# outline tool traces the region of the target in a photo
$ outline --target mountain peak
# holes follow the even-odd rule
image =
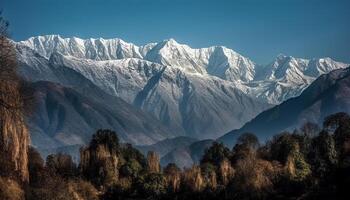
[[[284,60],[287,58],[290,58],[290,56],[288,56],[282,53],[279,53],[276,57],[276,59],[277,61]]]
[[[179,46],[180,45],[174,38],[171,38],[164,40],[160,43],[162,47],[163,46]]]
[[[170,38],[163,41],[165,41],[171,43],[177,43],[177,42],[174,38]]]

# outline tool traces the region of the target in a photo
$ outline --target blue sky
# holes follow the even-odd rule
[[[169,38],[173,38],[180,43],[185,43],[193,47],[205,47],[215,45],[224,45],[262,64],[270,62],[277,54],[281,53],[294,56],[307,58],[328,56],[337,60],[350,63],[350,0],[345,0],[0,0],[0,6],[11,25],[11,36],[16,40],[22,40],[31,36],[49,34],[59,34],[66,37],[75,36],[84,38],[97,37],[112,38],[116,37],[140,45],[150,42],[154,42]]]

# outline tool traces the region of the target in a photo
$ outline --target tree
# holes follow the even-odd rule
[[[166,178],[168,187],[168,191],[171,192],[176,192],[178,191],[180,187],[181,171],[175,163],[170,163],[164,168],[163,172]]]
[[[108,187],[112,185],[116,184],[119,174],[118,168],[120,159],[119,148],[119,141],[117,136],[114,131],[106,130],[98,130],[92,137],[92,139],[88,147],[81,148],[80,153],[80,161],[79,168],[82,175],[89,180],[93,182],[96,186]]]
[[[308,156],[311,163],[312,169],[314,176],[320,178],[321,180],[326,179],[331,178],[330,174],[334,173],[335,167],[337,165],[338,161],[338,155],[336,149],[334,138],[326,131],[321,131],[317,137],[313,138],[311,146],[313,146],[312,147]]]
[[[116,133],[113,131],[106,129],[99,129],[101,130],[97,130],[97,131],[92,137],[92,139],[90,143],[90,148],[95,149],[100,145],[103,145],[107,147],[109,151],[114,152],[118,151],[119,147],[119,140]]]
[[[282,133],[273,137],[272,141],[269,142],[270,155],[272,160],[276,160],[283,164],[287,163],[288,157],[295,148],[297,148],[298,144],[298,140],[289,133],[287,132],[283,132],[285,133]]]
[[[338,112],[340,113],[333,114],[326,117],[323,123],[324,128],[326,129],[333,130],[331,129],[335,130],[339,128],[344,129],[350,126],[350,117],[347,113],[343,112]]]
[[[120,166],[121,166],[119,170],[120,171],[120,175],[125,178],[130,178],[134,179],[141,174],[144,169],[146,168],[147,164],[146,165],[147,162],[143,154],[138,150],[134,148],[133,148],[131,144],[124,144],[126,145],[122,145],[119,151],[120,151],[120,158],[121,156]]]
[[[302,136],[295,134],[290,134],[285,132],[279,135],[275,136],[269,145],[270,149],[271,159],[279,161],[281,164],[285,165],[288,176],[292,179],[296,181],[302,181],[306,179],[311,173],[310,166],[307,162],[305,156],[305,151],[300,147],[304,147],[305,143]]]
[[[128,177],[135,178],[140,175],[140,174],[143,169],[142,165],[136,160],[134,159],[128,159],[125,164],[122,165],[120,169],[120,175],[124,177]]]
[[[243,133],[243,134],[239,136],[237,140],[237,144],[247,146],[245,147],[251,148],[256,150],[260,145],[259,141],[255,134],[251,133]]]
[[[95,187],[90,183],[86,181],[78,179],[76,180],[69,180],[67,185],[68,187],[66,192],[68,192],[70,196],[76,197],[72,199],[94,200],[99,200],[99,193]]]
[[[320,128],[317,124],[309,122],[305,122],[307,123],[304,123],[300,129],[301,132],[306,136],[310,138],[314,137],[315,136],[320,132]]]
[[[350,117],[347,113],[342,112],[327,116],[324,122],[324,126],[326,129],[331,131],[334,130],[334,138],[336,147],[338,154],[338,165],[336,173],[336,185],[338,190],[337,193],[344,196],[349,196],[348,186],[350,183]]]
[[[287,172],[290,178],[295,181],[304,181],[311,173],[311,167],[307,162],[303,154],[299,151],[299,147],[297,147],[291,151],[288,157],[286,162],[286,166]]]
[[[219,173],[221,182],[223,185],[227,185],[231,180],[234,176],[235,175],[235,171],[231,165],[231,162],[228,160],[226,159],[221,162],[220,167]]]
[[[0,74],[0,80],[6,82],[10,81],[11,82],[17,83],[19,79],[16,72],[17,72],[17,68],[16,55],[15,50],[12,44],[8,38],[7,29],[8,31],[9,24],[1,15],[2,13],[0,12],[0,65],[1,69]],[[8,108],[13,108],[14,110],[16,106],[10,105],[5,101],[1,100],[1,106],[4,106]],[[1,90],[1,93],[8,93],[5,91]]]
[[[141,197],[151,197],[155,198],[165,194],[167,190],[167,182],[165,178],[162,174],[158,173],[150,173],[143,176],[142,175],[139,179],[137,184],[141,195],[143,196]]]
[[[165,175],[176,174],[181,172],[181,169],[174,163],[169,163],[163,170],[163,172]]]
[[[32,186],[38,186],[43,181],[40,179],[44,178],[42,176],[44,171],[46,170],[45,167],[45,162],[42,158],[38,151],[35,148],[31,147],[30,146],[28,154],[28,158],[29,162],[28,161],[29,175],[30,179],[29,180],[29,184]]]
[[[230,150],[226,147],[222,144],[224,143],[213,142],[212,146],[205,150],[205,152],[200,162],[201,162],[201,164],[207,163],[211,163],[212,164],[216,167],[218,168],[223,160],[227,159],[231,159],[232,154]]]
[[[213,164],[206,162],[208,163],[204,163],[200,165],[201,169],[202,176],[207,187],[207,188],[211,190],[215,190],[217,186],[217,179],[216,172],[216,168]]]
[[[24,200],[25,198],[24,192],[20,186],[17,182],[11,179],[5,178],[0,177],[0,199],[7,200]]]
[[[46,165],[48,169],[51,173],[55,173],[65,178],[67,178],[74,177],[77,173],[77,169],[75,164],[72,159],[70,155],[60,153],[58,154],[52,154],[47,157],[46,161]]]
[[[149,151],[147,155],[147,167],[149,172],[154,173],[160,173],[160,161],[159,157],[157,153],[152,151]]]
[[[198,166],[193,166],[192,168],[188,169],[185,170],[183,174],[181,183],[182,183],[183,188],[191,192],[201,192],[204,188],[205,185],[201,171],[201,168]]]
[[[350,117],[347,113],[341,112],[329,116],[327,117],[326,118],[323,124],[324,124],[324,128],[328,130],[334,130],[334,137],[338,153],[339,153],[339,159],[342,161],[347,159],[350,155]],[[342,164],[343,162],[339,163]]]
[[[232,153],[233,151],[232,158],[232,163],[236,163],[237,161],[246,157],[250,155],[248,154],[255,153],[258,148],[260,145],[258,139],[254,134],[250,133],[245,133],[241,135],[240,135],[235,146],[233,148]]]
[[[255,152],[252,152],[245,157],[241,159],[237,160],[234,166],[235,172],[235,176],[231,183],[228,187],[229,196],[234,197],[238,199],[262,199],[271,193],[273,189],[273,174],[279,171],[268,161],[262,160],[258,158]]]
[[[134,160],[138,162],[142,167],[142,168],[146,168],[147,164],[147,161],[145,157],[140,151],[135,148],[130,144],[126,144],[122,146],[121,145],[120,151],[121,157],[125,160],[120,162],[129,162],[130,160]]]
[[[0,161],[5,161],[6,165],[3,163],[0,164],[0,171],[7,176],[11,176],[22,181],[27,182],[29,178],[28,175],[28,160],[27,156],[29,143],[29,135],[24,118],[24,111],[25,106],[23,96],[21,92],[21,83],[19,78],[17,75],[17,63],[15,50],[13,45],[7,37],[8,22],[0,16],[0,157]]]

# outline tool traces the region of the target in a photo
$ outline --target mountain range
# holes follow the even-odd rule
[[[19,74],[28,81],[34,82],[41,104],[38,110],[30,120],[32,135],[37,135],[32,142],[49,140],[58,146],[84,144],[96,128],[114,128],[121,136],[122,141],[142,146],[156,143],[165,139],[183,136],[194,140],[215,139],[231,131],[243,127],[242,132],[248,126],[244,124],[266,110],[298,96],[320,76],[334,70],[346,68],[347,64],[335,61],[329,58],[303,59],[279,54],[270,64],[260,65],[232,50],[223,46],[195,49],[171,39],[139,46],[117,39],[97,39],[63,38],[58,35],[31,37],[24,41],[14,42],[19,62]],[[262,135],[262,137],[269,136],[270,132]]]
[[[21,75],[32,81],[48,81],[62,84],[64,86],[78,88],[80,83],[71,78],[66,82],[66,78],[80,74],[106,93],[120,98],[132,105],[150,114],[178,134],[201,139],[206,138],[215,138],[220,134],[241,126],[258,113],[269,107],[268,103],[258,100],[244,93],[231,82],[221,79],[215,76],[211,76],[176,66],[168,66],[137,58],[126,58],[115,60],[101,60],[100,56],[96,60],[79,58],[69,55],[65,56],[57,50],[47,57],[29,46],[23,45],[24,41],[16,44],[19,57]],[[34,45],[34,47],[43,45]]]

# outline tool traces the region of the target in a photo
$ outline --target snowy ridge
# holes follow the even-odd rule
[[[50,58],[51,54],[56,52],[66,56],[70,56],[78,58],[96,60],[115,60],[129,58],[137,58],[168,66],[174,66],[183,68],[190,72],[213,75],[224,79],[237,81],[241,79],[246,80],[252,80],[255,66],[253,62],[228,48],[219,46],[199,49],[193,49],[186,45],[180,44],[173,39],[165,40],[158,43],[151,43],[140,47],[117,38],[113,39],[105,39],[101,38],[95,39],[82,39],[74,37],[70,38],[62,38],[58,35],[48,35],[44,36],[32,37],[27,40],[18,42],[18,44],[27,46],[46,58]],[[249,69],[245,69],[246,65]]]
[[[127,58],[142,58],[140,51],[142,52],[142,49],[130,43],[127,43],[120,39],[110,39],[106,40],[102,38],[96,39],[89,39],[85,40],[78,38],[74,37],[70,38],[62,38],[58,35],[49,35],[45,36],[32,37],[25,41],[18,42],[21,44],[27,46],[36,51],[41,55],[49,59],[52,53],[57,52],[63,55],[96,60],[107,60]]]
[[[311,59],[311,60],[296,58],[290,56],[278,55],[272,63],[262,68],[259,75],[255,79],[255,80],[245,85],[247,93],[257,96],[257,97],[273,104],[278,104],[292,97],[296,97],[316,79],[321,75],[337,69],[345,68],[349,66],[349,64],[334,61],[330,58]]]
[[[265,66],[258,65],[249,59],[228,48],[221,46],[216,46],[207,48],[193,49],[187,45],[177,43],[174,39],[170,39],[157,43],[150,43],[140,47],[117,38],[115,39],[82,39],[74,37],[70,38],[62,38],[58,35],[47,35],[45,36],[32,37],[25,41],[18,42],[17,44],[26,46],[34,50],[45,58],[49,58],[53,52],[59,53],[65,56],[69,56],[82,59],[87,59],[99,61],[108,60],[118,60],[128,58],[136,58],[167,66],[182,68],[191,73],[197,73],[203,75],[212,75],[228,81],[233,82],[244,92],[272,104],[278,104],[289,98],[299,95],[309,84],[319,76],[333,70],[346,67],[348,64],[337,62],[329,58],[312,59],[310,60],[298,58],[294,58],[290,56],[280,55],[270,64]]]

